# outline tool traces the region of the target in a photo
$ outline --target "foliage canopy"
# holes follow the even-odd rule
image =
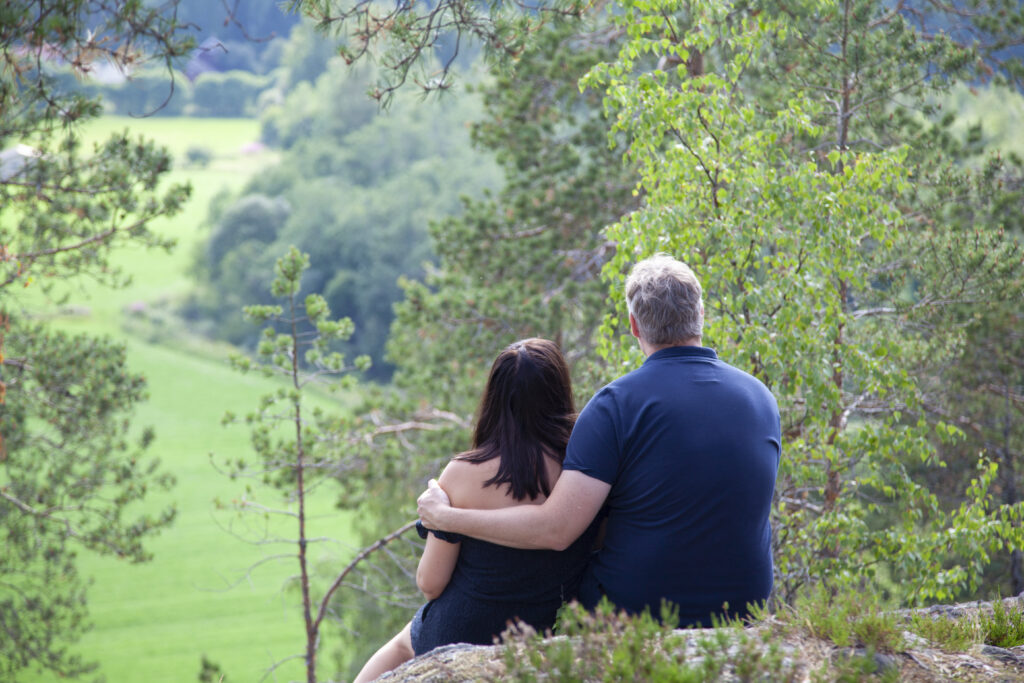
[[[917,368],[922,353],[953,360],[958,352],[955,328],[924,335],[916,324],[934,309],[968,301],[986,288],[1005,286],[994,302],[1013,296],[1022,264],[1020,247],[997,231],[984,233],[969,247],[956,224],[937,226],[927,219],[936,206],[908,199],[916,172],[935,159],[905,144],[894,111],[905,97],[920,101],[946,87],[946,79],[969,76],[979,53],[945,36],[920,29],[907,14],[867,0],[793,6],[643,1],[622,3],[618,21],[629,37],[615,62],[597,66],[583,83],[603,87],[641,173],[646,205],[608,230],[618,249],[605,270],[619,313],[607,319],[602,350],[615,367],[637,357],[620,333],[623,273],[634,260],[661,250],[676,254],[693,265],[708,292],[706,338],[727,359],[763,380],[780,401],[784,441],[775,512],[776,592],[781,599],[792,600],[803,586],[820,580],[840,587],[873,580],[908,601],[949,600],[962,588],[974,588],[991,551],[1021,544],[1020,506],[992,507],[989,489],[996,469],[982,462],[961,506],[948,510],[913,472],[918,463],[936,461],[932,435],[956,438],[956,427],[929,420]],[[936,260],[935,253],[960,253],[960,260]],[[950,277],[962,284],[958,291],[942,287]],[[946,182],[971,173],[951,170]]]

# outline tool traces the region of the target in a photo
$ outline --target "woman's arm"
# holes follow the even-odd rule
[[[440,540],[432,534],[428,534],[425,548],[418,565],[416,575],[416,584],[427,600],[433,600],[440,596],[449,582],[456,564],[461,544]]]
[[[450,580],[456,564],[461,544],[444,541],[428,533],[425,549],[418,565],[416,576],[417,586],[428,600],[436,599],[443,592]],[[481,483],[480,470],[467,463],[460,461],[453,461],[443,470],[438,480],[449,494],[453,506],[460,507],[472,506],[477,500]]]

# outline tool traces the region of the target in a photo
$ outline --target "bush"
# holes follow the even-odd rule
[[[1004,648],[1014,647],[1024,644],[1024,610],[1019,603],[1008,607],[1002,600],[998,600],[993,603],[993,609],[991,617],[986,613],[982,613],[979,618],[979,624],[986,644]]]
[[[880,599],[872,594],[849,591],[833,594],[825,585],[819,585],[815,590],[798,599],[792,609],[792,622],[814,637],[830,641],[841,647],[861,647],[880,652],[898,652],[905,646],[901,628],[894,612],[885,608]]]
[[[910,630],[926,639],[933,645],[947,652],[959,652],[967,650],[970,646],[982,640],[982,636],[979,625],[976,619],[969,617],[958,619],[950,619],[942,617],[935,618],[921,614],[916,614],[911,617]]]
[[[185,157],[190,166],[205,167],[209,164],[213,157],[213,153],[208,147],[196,145],[192,145],[186,150]]]
[[[225,117],[236,117],[254,115],[256,102],[260,93],[271,84],[270,77],[235,70],[223,72],[209,72],[199,75],[194,84],[194,92],[192,104],[186,113],[196,116]]]
[[[592,613],[574,603],[564,608],[555,630],[568,637],[545,640],[527,628],[512,629],[505,634],[505,672],[501,679],[524,682],[641,681],[652,683],[694,683],[734,677],[744,681],[786,681],[796,679],[794,667],[785,661],[771,631],[766,629],[758,635],[749,634],[737,623],[723,626],[698,637],[687,637],[672,630],[678,619],[675,612],[663,607],[660,620],[646,612],[638,616],[617,613],[606,600]]]
[[[52,74],[62,88],[72,89],[87,97],[102,97],[106,112],[121,115],[142,115],[179,116],[189,105],[192,98],[192,85],[184,75],[174,71],[173,88],[171,78],[167,70],[162,68],[140,69],[124,80],[106,81],[91,78],[80,82],[68,67],[54,67]]]
[[[117,114],[141,116],[139,115],[156,114],[167,116],[176,116],[181,114],[191,99],[191,83],[181,74],[176,72],[173,84],[165,68],[141,70],[122,83],[103,87],[102,92],[105,100],[112,105]]]

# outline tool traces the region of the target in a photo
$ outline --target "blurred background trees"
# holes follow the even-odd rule
[[[371,76],[367,68],[352,71],[336,58],[314,84],[303,82],[280,103],[266,110],[263,120],[264,138],[281,148],[281,163],[252,180],[239,197],[214,208],[209,220],[213,231],[205,253],[197,255],[196,273],[204,288],[187,307],[187,316],[208,322],[201,328],[213,336],[251,347],[256,339],[251,327],[243,324],[239,310],[243,301],[260,301],[267,296],[259,284],[268,280],[276,254],[293,244],[311,255],[311,265],[302,287],[323,295],[333,310],[352,319],[356,328],[345,349],[374,358],[370,377],[387,381],[392,369],[383,357],[394,305],[401,297],[400,277],[422,278],[432,254],[427,235],[430,222],[459,212],[461,196],[476,196],[497,181],[493,162],[471,150],[465,123],[479,110],[472,97],[453,98],[430,107],[418,106],[408,97],[399,98],[388,112],[377,113],[377,105],[364,95]]]

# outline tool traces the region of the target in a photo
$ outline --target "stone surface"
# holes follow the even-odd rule
[[[760,640],[760,632],[769,628],[773,634],[769,641],[779,647],[793,681],[831,680],[828,672],[855,658],[872,657],[877,672],[884,677],[887,673],[901,681],[923,682],[940,681],[1024,681],[1024,646],[1003,648],[979,644],[964,652],[946,652],[930,645],[924,638],[908,632],[904,634],[905,649],[895,653],[872,653],[864,648],[842,647],[802,634],[795,628],[780,628],[778,621],[770,620],[744,631],[753,640]],[[453,681],[505,681],[504,646],[479,646],[456,644],[440,648],[407,663],[377,680],[392,683],[437,683]],[[938,605],[919,610],[900,610],[907,619],[915,613],[937,618],[968,619],[981,610],[991,610],[990,602],[953,605]],[[698,630],[677,630],[682,641],[675,651],[691,666],[698,664],[702,657],[699,641],[711,632]],[[715,680],[738,680],[731,669]],[[1024,604],[1021,597],[1004,600],[1007,606]],[[729,647],[730,654],[736,654],[737,648]]]
[[[502,646],[480,646],[464,644],[454,644],[439,648],[414,659],[376,680],[384,682],[413,681],[424,683],[440,683],[450,681],[500,680],[505,668],[502,662]]]

